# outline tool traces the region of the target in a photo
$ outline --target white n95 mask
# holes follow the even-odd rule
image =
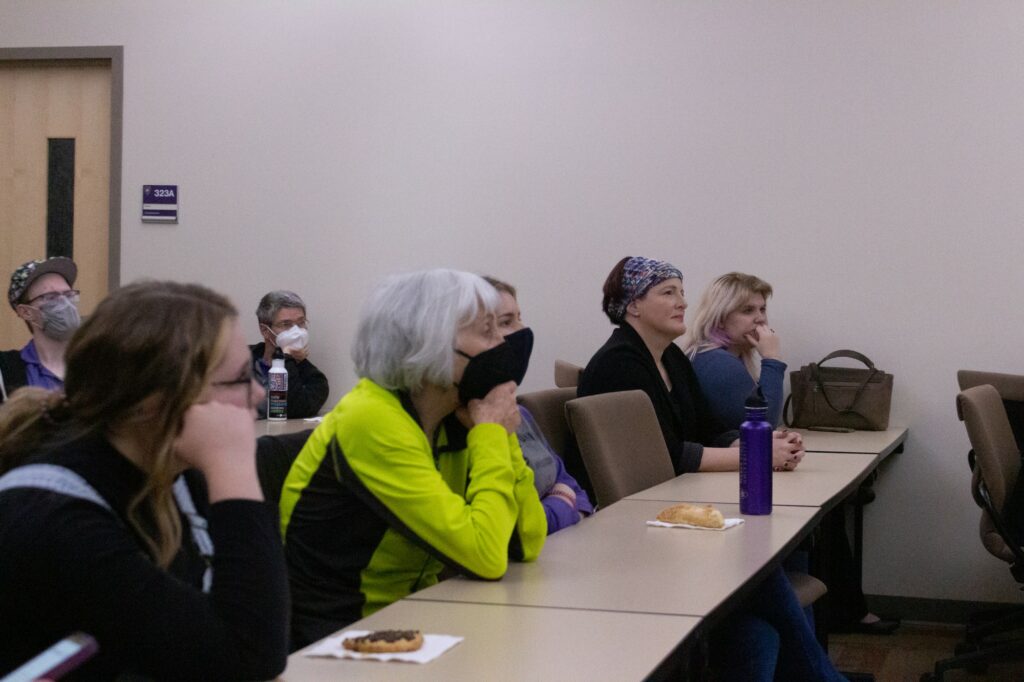
[[[300,351],[306,348],[308,344],[308,330],[296,325],[276,335],[275,344],[283,351],[296,350]]]

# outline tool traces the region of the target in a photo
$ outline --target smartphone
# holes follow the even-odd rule
[[[98,644],[92,636],[81,632],[76,632],[59,641],[4,677],[0,678],[0,682],[31,682],[40,678],[56,680],[74,669],[92,657],[98,650]]]

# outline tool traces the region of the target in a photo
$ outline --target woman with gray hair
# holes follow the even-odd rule
[[[299,454],[286,479],[281,495],[281,527],[289,565],[293,607],[293,647],[303,646],[435,582],[444,565],[471,578],[498,579],[504,574],[509,559],[528,561],[537,558],[546,537],[546,517],[515,435],[520,419],[514,391],[525,370],[499,332],[495,320],[498,293],[480,277],[464,272],[438,269],[390,277],[374,291],[362,312],[352,353],[360,381],[324,419]]]

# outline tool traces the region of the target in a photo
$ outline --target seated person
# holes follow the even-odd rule
[[[534,481],[547,515],[548,534],[575,524],[584,516],[592,514],[594,510],[587,494],[567,471],[559,455],[551,448],[533,417],[525,407],[519,405],[522,421],[516,432],[524,457],[534,473]],[[533,342],[532,332],[523,324],[515,290],[510,284],[490,277],[483,278],[499,292],[500,302],[497,311],[497,322],[499,330],[508,342],[524,356],[524,365],[528,361]]]
[[[604,285],[603,309],[616,328],[608,342],[596,353],[582,373],[578,391],[580,396],[627,390],[643,390],[650,396],[677,473],[713,470],[737,470],[739,458],[735,431],[728,430],[712,416],[688,359],[673,341],[687,331],[684,320],[686,305],[681,271],[667,262],[628,256],[615,265]],[[712,659],[721,680],[843,680],[819,645],[782,569],[776,567],[711,635]],[[787,471],[794,469],[804,455],[799,435],[777,433],[773,441],[773,463]]]
[[[265,341],[250,346],[255,373],[265,389],[272,359],[277,350],[283,352],[288,378],[287,418],[303,418],[316,416],[328,397],[329,389],[327,377],[308,359],[308,323],[305,304],[298,295],[289,291],[279,290],[267,293],[261,300],[256,311],[260,333]],[[267,406],[264,402],[258,408],[259,418],[266,418]]]
[[[744,418],[744,403],[754,386],[760,386],[768,404],[768,418],[775,427],[779,426],[783,405],[783,387],[786,365],[781,359],[781,343],[776,331],[767,325],[767,300],[773,293],[771,285],[756,276],[734,272],[717,278],[703,294],[686,337],[684,350],[692,362],[702,390],[715,417],[729,428],[738,429]],[[822,605],[829,629],[888,635],[900,626],[899,618],[882,618],[869,611],[856,570],[847,532],[845,507],[841,506],[826,515],[821,524],[820,544],[815,555],[823,561],[815,572],[830,586]]]
[[[100,650],[76,672],[77,679],[269,679],[284,670],[287,654],[287,580],[275,509],[262,501],[255,465],[254,407],[264,395],[251,373],[251,362],[235,309],[224,297],[201,286],[149,281],[122,287],[100,303],[69,344],[64,392],[24,387],[0,408],[0,622],[0,673],[16,667],[68,634],[80,630],[95,636]]]
[[[684,317],[687,306],[680,271],[669,263],[638,257],[628,257],[621,260],[610,273],[604,285],[603,309],[616,328],[604,346],[597,351],[581,374],[578,390],[579,397],[618,391],[642,389],[651,399],[677,474],[696,471],[730,471],[739,469],[738,431],[728,429],[712,414],[689,361],[674,341],[686,331]],[[776,432],[773,441],[773,466],[780,470],[794,470],[804,455],[800,434]]]
[[[14,390],[23,386],[35,386],[50,389],[62,389],[65,370],[65,353],[69,340],[80,325],[80,318],[78,310],[79,292],[72,288],[77,276],[77,267],[70,258],[54,257],[46,260],[35,260],[24,263],[12,273],[8,294],[9,303],[17,315],[25,321],[32,338],[22,349],[0,352],[0,403],[4,402]]]
[[[781,346],[779,336],[767,324],[767,300],[773,294],[771,285],[755,276],[733,272],[716,279],[703,294],[683,343],[683,350],[691,362],[713,415],[728,428],[737,429],[745,418],[744,403],[754,388],[759,385],[768,404],[767,417],[775,428],[780,424],[783,401],[783,385],[787,364],[781,360]]]
[[[468,576],[494,580],[504,575],[509,559],[529,561],[538,557],[547,531],[544,511],[515,435],[521,418],[515,402],[515,383],[525,374],[525,366],[503,340],[496,326],[497,292],[480,277],[467,273],[440,269],[393,276],[378,286],[361,312],[352,353],[359,382],[324,418],[300,452],[287,477],[281,495],[281,529],[289,571],[293,607],[292,634],[295,648],[311,643],[418,590],[436,583],[443,566]]]

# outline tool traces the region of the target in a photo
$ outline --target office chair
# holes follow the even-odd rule
[[[279,502],[282,488],[292,464],[313,431],[312,429],[280,435],[264,435],[256,439],[256,466],[260,485],[266,501],[275,504]]]
[[[579,378],[584,368],[562,360],[555,360],[554,375],[555,385],[560,388],[575,387],[579,384]]]
[[[1024,375],[1020,375],[971,370],[959,370],[957,374],[959,389],[963,391],[974,386],[987,385],[992,385],[999,393],[1019,450],[1024,451]],[[974,469],[973,457],[971,457],[971,468]]]
[[[629,495],[675,477],[670,456],[650,399],[642,390],[600,394],[571,400],[565,404],[567,422],[576,439],[582,459],[595,492],[598,504],[607,506]]]
[[[576,439],[600,506],[607,506],[627,496],[673,478],[675,472],[650,398],[643,391],[634,390],[595,395],[568,401],[565,406],[567,421]],[[828,592],[823,582],[805,573],[786,571],[801,607],[806,608]]]
[[[517,401],[530,412],[551,448],[564,459],[567,453],[572,446],[572,436],[565,417],[565,403],[576,398],[576,391],[574,387],[543,390],[519,395]]]
[[[1021,471],[1021,455],[1004,407],[1004,398],[994,386],[989,384],[970,387],[960,393],[956,400],[958,418],[964,423],[975,458],[971,487],[974,498],[982,509],[980,532],[982,544],[989,553],[1007,563],[1015,580],[1024,586],[1024,549],[1013,537],[1004,513],[1007,501],[1016,490]],[[957,645],[954,657],[936,662],[933,675],[922,676],[922,680],[942,680],[946,671],[961,668],[983,671],[988,663],[1014,659],[1024,659],[1024,607],[1018,607],[992,617],[968,622],[964,641]],[[962,382],[971,378],[960,376]]]

